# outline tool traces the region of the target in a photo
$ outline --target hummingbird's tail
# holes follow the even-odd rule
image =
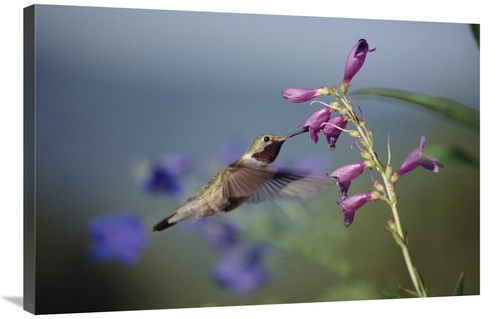
[[[169,223],[167,219],[165,219],[161,221],[153,227],[153,231],[160,231],[170,227],[176,224],[177,223]]]
[[[170,223],[169,220],[176,212],[175,210],[173,213],[169,215],[159,222],[153,227],[153,231],[160,231],[170,227],[176,224],[176,222],[174,222]]]
[[[153,227],[153,231],[160,231],[170,227],[176,224],[177,223],[169,223],[168,221],[168,217],[162,220]]]

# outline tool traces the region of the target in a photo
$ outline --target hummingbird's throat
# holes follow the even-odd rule
[[[258,161],[270,164],[271,163],[276,159],[280,151],[281,147],[283,143],[272,143],[274,144],[267,145],[262,151],[253,153],[251,157]]]

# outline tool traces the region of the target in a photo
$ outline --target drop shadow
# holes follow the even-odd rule
[[[22,308],[23,308],[23,297],[21,296],[3,296],[2,298]]]

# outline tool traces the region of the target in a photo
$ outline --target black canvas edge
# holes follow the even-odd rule
[[[23,309],[29,312],[35,313],[35,265],[36,260],[35,249],[35,236],[36,232],[35,213],[35,121],[35,10],[35,6],[33,5],[23,9],[23,109],[23,182],[24,186],[23,195],[23,297]]]

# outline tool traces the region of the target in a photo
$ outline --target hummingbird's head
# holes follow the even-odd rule
[[[263,134],[257,137],[250,146],[246,152],[243,156],[244,160],[252,161],[252,162],[256,161],[258,164],[267,165],[273,162],[277,157],[280,151],[282,144],[289,138],[302,133],[306,132],[308,130],[303,130],[287,135],[282,136],[271,134]]]

